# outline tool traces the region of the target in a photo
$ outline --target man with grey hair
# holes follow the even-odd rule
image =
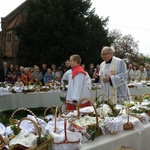
[[[129,91],[127,83],[128,73],[127,75],[127,70],[125,62],[121,59],[114,56],[113,55],[113,51],[110,47],[106,46],[107,47],[103,47],[103,48],[101,51],[101,56],[104,61],[101,63],[100,68],[100,79],[102,87],[102,93],[106,95],[110,98],[111,98],[114,103],[116,103],[118,98],[121,99],[123,99],[129,95]]]

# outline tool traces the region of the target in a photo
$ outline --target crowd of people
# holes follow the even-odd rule
[[[138,66],[136,63],[131,64],[127,65],[122,59],[113,56],[113,51],[110,47],[106,46],[101,51],[101,57],[103,61],[100,65],[98,64],[95,66],[92,62],[87,69],[85,65],[81,63],[81,58],[78,54],[71,55],[69,60],[66,60],[63,66],[57,68],[56,64],[51,64],[50,68],[44,63],[40,66],[35,65],[32,67],[15,66],[12,64],[8,65],[6,61],[3,62],[3,66],[0,70],[0,81],[2,82],[6,81],[9,85],[21,85],[19,86],[37,83],[42,83],[40,84],[45,85],[54,81],[62,82],[67,84],[68,86],[67,99],[78,103],[79,100],[83,97],[90,97],[88,83],[86,82],[91,82],[93,77],[95,83],[100,83],[102,87],[102,92],[108,96],[114,99],[119,98],[123,98],[130,95],[127,83],[127,81],[131,81],[138,80],[136,81],[146,80],[150,79],[150,64],[142,64]]]
[[[139,65],[135,63],[131,63],[129,64],[128,65],[128,81],[137,81],[146,80],[150,80],[150,64],[148,63],[142,63]]]
[[[0,70],[0,82],[6,82],[10,85],[21,84],[23,83],[25,85],[36,83],[40,83],[39,82],[43,85],[44,85],[53,81],[54,80],[56,80],[60,82],[63,75],[65,71],[66,71],[71,68],[70,67],[69,61],[68,59],[65,63],[65,67],[61,68],[63,69],[58,69],[56,65],[57,64],[51,64],[51,65],[49,68],[46,63],[43,63],[41,66],[35,65],[32,67],[27,67],[21,66],[10,64],[10,65],[5,61],[4,61],[1,69]]]
[[[2,67],[0,70],[0,82],[5,82],[5,81],[10,85],[15,85],[15,82],[18,86],[20,82],[20,85],[24,84],[25,85],[32,84],[36,82],[41,82],[43,86],[44,85],[53,81],[54,80],[61,82],[61,79],[66,71],[70,69],[71,69],[70,62],[70,60],[66,60],[63,66],[61,67],[57,67],[56,64],[52,63],[50,67],[45,63],[44,63],[40,66],[35,65],[30,67],[18,66],[19,65],[9,64],[5,61],[3,62]],[[80,65],[87,71],[91,78],[93,78],[93,73],[96,72],[98,73],[99,71],[99,65],[94,66],[94,65],[92,62],[87,70],[85,67],[85,64]],[[97,78],[95,82],[99,82]]]

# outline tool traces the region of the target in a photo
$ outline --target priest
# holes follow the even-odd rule
[[[128,96],[130,95],[127,83],[127,76],[128,78],[127,70],[125,62],[121,59],[114,56],[113,55],[113,51],[111,48],[106,46],[107,47],[103,47],[103,48],[101,51],[101,56],[104,61],[101,63],[100,68],[100,72],[99,72],[102,88],[102,93],[106,95],[116,104],[118,99],[123,99]]]

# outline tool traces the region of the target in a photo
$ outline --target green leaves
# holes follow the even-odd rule
[[[92,125],[94,126],[88,126],[86,130],[89,135],[91,135],[89,140],[95,141],[94,140],[95,138],[98,137],[99,133],[100,135],[100,128],[99,128],[95,125],[96,126]]]
[[[37,144],[38,146],[47,140],[47,136],[46,135],[43,137],[37,137]]]
[[[87,64],[92,62],[96,64],[100,62],[100,56],[99,56],[101,48],[105,45],[110,44],[108,38],[108,32],[105,28],[107,19],[99,18],[95,13],[94,9],[91,9],[91,1],[89,0],[84,1],[80,0],[43,0],[37,0],[39,1],[32,0],[28,0],[28,5],[26,21],[22,24],[19,25],[16,29],[17,35],[20,39],[19,48],[17,56],[18,60],[21,65],[30,66],[34,64],[40,65],[41,63],[45,62],[49,65],[55,62],[58,66],[67,59],[68,59],[70,55],[74,53],[78,53],[82,58],[83,62]]]
[[[8,118],[5,113],[1,112],[0,113],[0,122],[4,124],[6,126],[9,121],[8,122]]]
[[[99,102],[99,106],[105,104],[106,104],[111,108],[112,112],[112,114],[108,114],[110,118],[111,117],[117,117],[119,115],[120,111],[121,110],[116,109],[116,104],[115,103],[111,103],[111,102],[107,100],[108,101],[104,100],[101,100],[103,101]]]
[[[14,135],[20,134],[19,133],[21,129],[19,127],[18,129],[16,125],[12,125],[11,127],[12,131],[13,129]]]

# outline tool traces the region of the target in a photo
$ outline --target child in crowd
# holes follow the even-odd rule
[[[23,82],[21,80],[21,76],[17,76],[17,82],[16,80],[15,84],[16,87],[20,87],[24,86]]]

